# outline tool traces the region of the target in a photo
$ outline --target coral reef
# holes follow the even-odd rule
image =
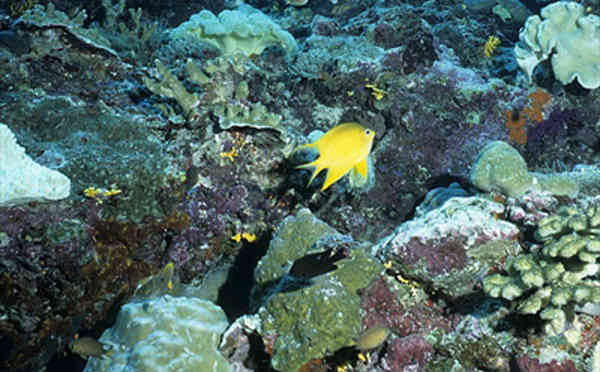
[[[60,370],[82,371],[87,357],[109,363],[99,336],[113,324],[117,309],[128,303],[151,303],[149,294],[207,298],[221,306],[232,325],[219,346],[233,371],[347,371],[560,369],[583,370],[595,363],[599,307],[595,302],[597,253],[596,201],[585,199],[600,192],[599,90],[585,77],[593,53],[573,59],[582,43],[567,40],[588,41],[600,10],[598,1],[560,2],[544,9],[569,10],[564,34],[529,60],[537,87],[526,82],[513,48],[524,46],[522,32],[532,31],[535,16],[549,1],[473,1],[327,0],[323,1],[201,0],[191,2],[122,0],[15,0],[0,2],[0,104],[4,123],[30,159],[71,179],[71,192],[66,198],[0,206],[0,369],[18,372]],[[347,176],[320,192],[306,187],[305,173],[293,166],[314,160],[294,155],[293,149],[337,125],[355,121],[375,133],[368,159],[368,188]],[[568,77],[550,71],[568,59]],[[359,338],[372,332],[380,336],[371,344]],[[545,25],[559,25],[555,16],[538,19]],[[554,29],[542,27],[534,33],[543,38]],[[347,152],[340,145],[331,152]]]

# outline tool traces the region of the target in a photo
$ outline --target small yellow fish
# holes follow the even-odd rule
[[[107,348],[101,343],[95,339],[90,337],[80,337],[76,336],[72,342],[69,345],[70,350],[74,353],[79,354],[83,358],[87,359],[89,357],[101,357],[107,353]]]
[[[309,163],[298,166],[295,168],[305,168],[314,167],[313,173],[308,184],[309,186],[316,176],[324,169],[328,169],[326,178],[321,189],[322,192],[352,169],[367,180],[368,167],[367,158],[371,150],[375,133],[374,131],[354,122],[340,124],[333,128],[313,143],[299,146],[296,150],[307,148],[314,148],[319,151],[319,156],[316,160]]]
[[[355,346],[360,350],[364,351],[374,349],[378,347],[384,343],[390,333],[389,329],[382,325],[375,325],[363,331],[355,342]]]

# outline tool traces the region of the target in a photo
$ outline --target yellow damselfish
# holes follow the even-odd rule
[[[371,150],[375,133],[373,130],[364,127],[358,123],[351,122],[341,124],[333,128],[316,141],[312,143],[299,146],[296,150],[307,148],[314,148],[319,152],[319,156],[316,160],[309,163],[297,166],[296,168],[306,168],[313,167],[314,169],[308,185],[310,185],[316,176],[324,169],[328,169],[326,178],[320,191],[326,190],[332,184],[342,177],[352,169],[363,177],[363,179],[367,179],[368,167],[367,158]]]

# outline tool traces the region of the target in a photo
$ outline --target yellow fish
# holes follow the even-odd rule
[[[324,169],[328,169],[326,178],[321,189],[323,191],[346,174],[352,169],[366,179],[368,171],[367,157],[371,150],[375,133],[374,131],[354,122],[340,124],[333,128],[326,133],[319,139],[313,143],[299,146],[296,150],[307,148],[313,148],[319,151],[319,156],[316,160],[309,163],[297,166],[296,168],[305,168],[314,167],[313,173],[308,184],[309,186],[316,176]]]
[[[362,333],[355,342],[355,346],[360,350],[369,350],[374,349],[378,347],[384,343],[390,333],[389,329],[387,327],[380,325],[376,325],[369,328],[362,332]]]

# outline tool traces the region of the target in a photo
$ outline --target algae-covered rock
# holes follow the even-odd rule
[[[481,276],[485,274],[489,268],[508,253],[518,251],[518,244],[514,241],[520,230],[514,225],[496,217],[504,212],[504,206],[489,200],[477,197],[454,197],[446,201],[443,205],[401,225],[390,235],[384,238],[373,247],[373,253],[384,261],[393,263],[393,267],[404,275],[428,283],[436,289],[452,297],[462,296],[472,293]]]
[[[355,294],[348,292],[341,283],[331,280],[327,280],[296,292],[278,294],[269,300],[265,307],[259,311],[263,327],[263,336],[273,336],[275,340],[272,346],[273,351],[272,366],[278,371],[296,371],[303,365],[313,359],[320,359],[340,348],[351,345],[354,339],[361,331],[360,316],[360,298]]]
[[[272,364],[275,369],[282,371],[296,371],[312,359],[320,359],[343,347],[352,345],[361,330],[360,298],[357,291],[368,286],[375,276],[383,271],[383,265],[370,258],[366,250],[367,244],[360,244],[349,237],[340,234],[323,222],[314,217],[308,209],[301,209],[297,215],[286,218],[278,228],[272,240],[267,254],[259,263],[255,272],[257,284],[253,292],[254,300],[263,304],[258,313],[262,322],[262,335],[265,342],[273,351]],[[345,258],[335,262],[337,269],[308,279],[299,280],[288,273],[293,264],[310,253],[328,251],[333,252],[344,251]],[[298,276],[301,272],[297,264],[292,273]],[[300,285],[292,286],[286,285],[294,282]]]
[[[137,222],[147,216],[162,216],[163,212],[158,194],[166,185],[168,160],[159,136],[148,131],[142,118],[123,111],[113,109],[101,103],[94,105],[85,105],[82,101],[64,96],[37,96],[26,93],[13,93],[14,105],[3,112],[4,118],[10,123],[19,142],[32,154],[38,154],[36,161],[42,165],[60,172],[71,179],[71,195],[82,195],[84,190],[90,187],[111,189],[115,188],[125,191],[112,197],[112,203],[103,203],[103,217],[125,217]]]
[[[291,265],[294,260],[303,256],[308,253],[313,245],[318,239],[327,234],[333,234],[337,231],[324,222],[318,219],[307,209],[302,209],[294,216],[289,216],[282,221],[272,239],[266,254],[259,262],[255,270],[255,279],[256,283],[254,290],[280,278],[288,271]]]

